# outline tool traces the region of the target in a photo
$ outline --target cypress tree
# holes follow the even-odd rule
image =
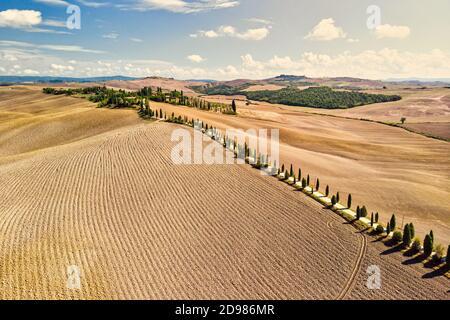
[[[415,237],[415,229],[413,223],[410,223],[410,230],[411,238],[414,239]]]
[[[289,177],[295,176],[294,175],[294,173],[292,163],[290,166],[290,173]]]
[[[325,194],[326,197],[330,196],[329,195],[329,190],[330,192],[329,187],[327,184]]]
[[[409,224],[406,224],[404,228],[403,237],[403,244],[407,247],[409,247],[411,243],[412,240],[410,226]]]
[[[350,193],[348,196],[347,206],[350,210],[352,203],[352,196]]]
[[[396,227],[396,219],[395,214],[393,214],[390,221],[390,226],[392,231],[395,231]]]
[[[336,200],[338,204],[340,201],[340,197],[339,192],[337,192],[336,196]]]
[[[387,223],[386,232],[388,236],[391,231],[390,222]]]
[[[288,173],[288,171],[286,170],[284,175],[284,179],[287,180],[289,178]]]
[[[285,167],[283,163],[282,165],[281,170],[283,173],[285,171]]]
[[[430,232],[431,241],[432,240],[434,243],[434,234],[432,229]]]
[[[316,186],[316,191],[319,191],[320,186],[320,182],[318,178],[317,177]]]
[[[426,257],[430,256],[433,250],[433,242],[431,237],[428,233],[425,237],[424,242],[424,253]]]
[[[301,180],[302,176],[301,174],[301,170],[299,167],[298,174],[298,180]]]
[[[361,217],[361,212],[359,208],[358,206],[356,214],[356,218],[358,221]]]
[[[232,101],[232,110],[235,114],[236,112],[236,104],[234,98]]]
[[[335,195],[333,195],[331,199],[331,202],[332,206],[335,206],[337,202],[336,199]]]
[[[309,187],[310,183],[310,177],[308,173],[307,178],[307,184]]]
[[[375,217],[375,222],[378,223],[379,221],[379,214],[380,213],[376,212]]]
[[[371,216],[371,227],[375,226],[374,225],[374,214],[372,211]]]
[[[302,178],[302,188],[305,189],[307,185],[307,183],[305,179],[306,178]]]

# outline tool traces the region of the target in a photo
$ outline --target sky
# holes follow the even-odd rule
[[[161,76],[182,79],[207,79],[226,80],[239,78],[260,79],[283,74],[304,75],[312,77],[325,77],[344,76],[374,79],[405,78],[450,78],[450,1],[446,0],[307,0],[67,0],[0,0],[0,75],[89,77],[94,76],[121,75],[138,77]]]

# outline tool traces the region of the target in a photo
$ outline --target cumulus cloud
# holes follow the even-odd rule
[[[239,5],[239,1],[229,0],[196,0],[192,1],[176,0],[137,0],[134,4],[128,5],[116,5],[116,7],[127,10],[137,10],[141,11],[154,10],[164,10],[177,13],[192,13],[223,9],[235,7]]]
[[[328,41],[337,39],[342,38],[346,38],[347,36],[343,29],[341,27],[337,27],[333,18],[328,18],[322,20],[314,27],[312,31],[307,34],[304,38],[306,39],[318,41]]]
[[[68,65],[68,66],[56,64],[51,64],[51,68],[58,71],[73,71],[76,69],[72,66]]]
[[[231,26],[221,26],[216,30],[200,30],[195,34],[191,34],[190,37],[195,38],[201,37],[210,38],[227,37],[231,37],[240,39],[245,40],[259,41],[265,39],[269,35],[270,31],[268,27],[257,28],[253,29],[249,29],[243,32],[239,32],[235,27]]]
[[[196,63],[200,63],[204,61],[205,61],[205,59],[199,55],[195,54],[191,55],[190,55],[186,58],[189,60]]]
[[[25,10],[9,9],[4,11],[0,11],[0,27],[21,28],[30,28],[37,25],[41,24],[42,20],[42,16],[41,12],[33,10]]]
[[[410,28],[406,26],[398,26],[386,24],[378,26],[375,30],[375,34],[378,39],[387,38],[395,38],[402,39],[408,37],[410,34]]]
[[[318,77],[343,76],[348,76],[374,79],[397,78],[407,77],[440,78],[447,77],[450,72],[450,53],[437,49],[426,52],[417,53],[386,48],[378,51],[371,50],[367,50],[357,53],[346,52],[335,55],[329,55],[310,52],[306,52],[296,59],[289,57],[280,57],[276,56],[266,61],[259,61],[255,59],[249,53],[241,57],[242,62],[240,68],[237,68],[241,77],[247,77],[256,78],[267,77],[286,72]]]

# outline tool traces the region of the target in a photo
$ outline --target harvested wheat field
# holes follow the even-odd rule
[[[292,163],[296,171],[298,167],[302,168],[303,174],[311,174],[311,182],[320,177],[322,189],[328,184],[332,193],[339,191],[344,203],[349,192],[353,195],[354,207],[365,204],[370,212],[380,212],[380,221],[386,223],[394,212],[400,221],[413,222],[421,239],[431,230],[435,232],[437,241],[446,246],[450,243],[450,143],[433,139],[398,128],[371,122],[312,114],[305,112],[301,108],[266,104],[248,105],[238,100],[238,116],[227,116],[217,113],[166,104],[153,103],[153,108],[160,108],[169,113],[202,119],[208,124],[218,128],[237,128],[245,130],[255,128],[280,129],[280,160],[288,167]]]
[[[79,103],[79,119],[66,118],[83,127],[88,120],[80,115],[95,110],[105,123],[104,130],[83,135],[77,132],[65,143],[56,138],[50,145],[43,142],[42,147],[23,147],[21,140],[0,144],[0,299],[138,299],[369,299],[375,298],[390,299],[448,299],[448,280],[443,277],[426,277],[427,270],[419,263],[402,265],[403,256],[399,253],[381,254],[387,247],[358,232],[333,213],[299,192],[245,165],[175,165],[171,160],[171,133],[180,126],[159,122],[141,122],[131,111],[101,110],[85,105],[76,98],[44,96],[33,92],[33,99],[56,99],[41,111],[60,122],[59,116],[67,112],[65,106]],[[20,122],[42,116],[40,111],[33,115],[27,101],[15,98],[14,110],[9,102],[0,106],[2,137],[15,129],[6,125],[5,114],[10,118],[19,119],[17,133],[23,136],[39,136],[34,125],[29,125],[30,134],[26,135],[27,127]],[[383,289],[373,291],[366,288],[366,267],[372,264],[379,265],[382,273]],[[81,269],[81,288],[76,290],[68,289],[66,270],[72,264]],[[115,123],[114,113],[127,124]],[[106,131],[106,125],[118,126]]]

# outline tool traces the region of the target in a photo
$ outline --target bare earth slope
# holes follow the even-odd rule
[[[135,298],[168,299],[192,298],[201,299],[253,298],[298,299],[337,298],[344,288],[360,285],[356,296],[366,298],[365,280],[351,277],[362,245],[361,236],[337,217],[303,195],[269,177],[264,177],[247,166],[228,165],[200,166],[173,165],[170,159],[170,135],[175,126],[161,123],[124,128],[66,145],[55,147],[16,162],[0,166],[0,233],[2,237],[0,252],[0,298]],[[383,289],[374,294],[380,298],[448,298],[445,278],[423,279],[419,275],[425,271],[417,266],[403,267],[391,256],[379,257],[379,250],[369,249],[364,257],[370,262],[375,261],[386,275]],[[75,264],[82,270],[82,290],[75,291],[66,288],[66,267]],[[364,278],[365,270],[358,268],[355,272]],[[388,276],[394,267],[396,277]],[[413,288],[421,288],[418,295]]]

